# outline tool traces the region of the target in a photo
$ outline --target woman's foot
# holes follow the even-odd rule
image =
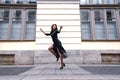
[[[63,69],[63,65],[62,67],[59,68],[62,69]]]
[[[55,60],[58,61],[60,59],[58,58]]]
[[[59,68],[62,69],[65,67],[65,63],[62,63],[62,66]]]
[[[64,67],[65,67],[65,63],[62,63]]]

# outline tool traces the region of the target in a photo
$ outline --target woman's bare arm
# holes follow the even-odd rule
[[[40,31],[44,33],[45,35],[49,36],[51,34],[49,33],[45,33],[40,27]]]
[[[46,33],[41,29],[40,27],[40,31],[44,33],[45,35]]]

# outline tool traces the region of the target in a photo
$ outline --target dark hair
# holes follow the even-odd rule
[[[55,31],[56,29],[57,31],[57,24],[53,24],[52,23],[51,30],[52,32],[53,30],[53,26],[55,25],[56,27]]]

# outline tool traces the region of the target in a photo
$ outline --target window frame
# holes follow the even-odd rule
[[[35,32],[34,39],[30,40],[32,39],[28,40],[29,39],[26,40],[25,38],[25,34],[26,30],[25,32],[26,25],[25,21],[26,23],[25,15],[26,17],[26,11],[27,9],[31,9],[36,11],[36,7],[37,9],[36,4],[32,4],[28,5],[29,4],[25,5],[27,4],[14,5],[16,4],[6,5],[7,4],[0,6],[0,9],[4,9],[2,10],[6,9],[9,10],[9,22],[8,26],[7,39],[3,40],[5,39],[0,39],[0,41],[30,41],[35,41],[36,29],[36,18],[35,21]],[[21,30],[22,28],[20,35],[21,33],[20,39],[14,40],[11,39],[11,35],[12,23],[12,17],[13,13],[12,15],[12,10],[17,10],[15,9],[19,10],[17,9],[22,10],[22,22],[21,23],[22,27]],[[36,16],[36,15],[35,14],[35,16]]]
[[[119,28],[120,24],[119,21],[120,21],[120,14],[119,15],[117,13],[120,13],[119,11],[120,11],[120,9],[118,10],[117,9],[111,9],[111,10],[114,10],[114,14],[115,14],[116,20],[115,22],[116,23],[116,28],[118,29],[116,31],[117,32],[117,38],[116,39],[110,39],[108,38],[108,29],[107,29],[108,26],[107,26],[106,10],[110,10],[108,8],[93,8],[93,7],[92,8],[89,8],[87,7],[85,8],[85,7],[80,9],[80,10],[88,10],[89,9],[91,11],[92,14],[90,16],[92,16],[90,17],[90,23],[91,23],[91,31],[92,33],[91,34],[92,36],[91,36],[91,39],[82,39],[83,41],[89,41],[90,40],[90,41],[119,41],[120,40],[120,27]],[[104,29],[105,29],[105,39],[97,39],[95,37],[96,34],[95,34],[95,19],[91,19],[94,18],[94,11],[97,10],[97,9],[100,10],[100,9],[103,10],[103,17],[105,18],[103,19],[104,20]],[[82,23],[82,20],[81,23]],[[93,17],[91,18],[91,17]],[[81,30],[82,30],[82,29]]]

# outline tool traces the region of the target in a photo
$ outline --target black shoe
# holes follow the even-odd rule
[[[58,58],[55,60],[58,61],[60,59]]]
[[[63,63],[64,68],[65,67],[65,63]]]
[[[63,67],[60,67],[60,69],[63,69]]]

